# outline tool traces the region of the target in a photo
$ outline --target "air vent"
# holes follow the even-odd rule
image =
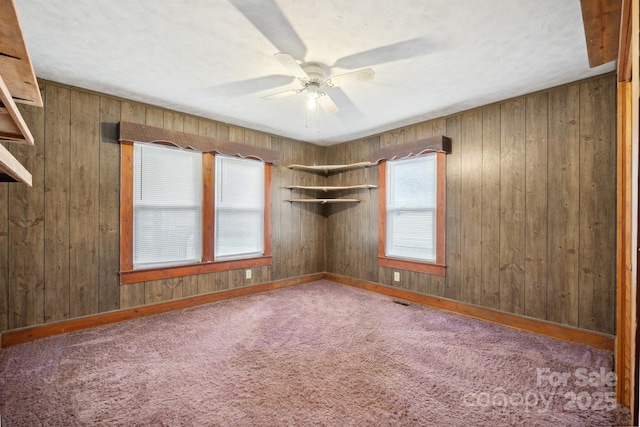
[[[395,300],[392,300],[394,303],[405,306],[410,306],[411,304],[411,303],[406,301],[394,299]]]

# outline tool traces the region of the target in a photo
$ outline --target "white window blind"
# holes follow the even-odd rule
[[[166,266],[195,263],[202,260],[202,154],[194,151],[149,144],[134,143],[134,222],[133,257],[134,269]]]
[[[436,262],[436,219],[437,197],[437,156],[435,152],[423,156],[400,160],[389,161],[387,165],[387,207],[386,256],[431,262]]]
[[[216,155],[215,162],[215,250],[215,260],[247,258],[263,255],[264,249],[264,163],[255,160]]]

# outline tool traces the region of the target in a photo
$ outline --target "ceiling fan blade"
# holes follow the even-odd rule
[[[363,67],[421,56],[434,52],[432,44],[428,39],[422,38],[416,38],[407,40],[361,52],[338,59],[333,66],[343,68],[351,69]]]
[[[258,92],[268,89],[276,90],[279,87],[288,85],[295,81],[294,77],[282,75],[271,75],[261,77],[226,83],[218,85],[210,89],[213,92],[220,95],[229,96],[241,96]]]
[[[327,86],[339,86],[360,81],[365,81],[373,79],[375,74],[373,70],[369,68],[359,70],[331,77],[323,83]]]
[[[331,88],[331,97],[334,102],[338,105],[340,105],[340,109],[344,114],[340,114],[340,120],[346,123],[362,120],[365,118],[362,112],[355,104],[346,94],[341,88]]]
[[[278,53],[273,56],[279,61],[279,62],[289,70],[291,74],[300,79],[308,79],[309,77],[305,71],[304,71],[293,57],[288,54],[284,53]]]
[[[337,113],[339,110],[335,103],[333,101],[327,94],[323,92],[319,92],[318,95],[317,101],[320,106],[324,112],[330,115]]]
[[[274,0],[230,0],[230,3],[279,51],[284,52],[288,52],[298,58],[304,59],[306,55],[306,47],[290,23]]]
[[[275,93],[261,97],[263,99],[272,99],[285,97],[293,95],[299,93],[305,89],[291,89],[284,91]]]

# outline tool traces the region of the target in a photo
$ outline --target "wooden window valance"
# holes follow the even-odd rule
[[[370,158],[371,163],[375,164],[383,161],[403,158],[411,156],[415,156],[429,152],[443,152],[447,154],[451,154],[451,139],[445,136],[436,136],[416,141],[399,145],[382,148],[372,151]]]
[[[177,147],[193,149],[205,153],[215,153],[246,158],[254,158],[270,164],[278,164],[280,157],[280,152],[273,150],[234,142],[206,136],[197,135],[122,121],[119,124],[119,141],[157,143],[171,145]]]

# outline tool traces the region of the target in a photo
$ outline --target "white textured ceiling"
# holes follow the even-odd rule
[[[143,102],[320,145],[335,144],[611,71],[615,68],[614,62],[589,70],[579,0],[151,0],[16,0],[26,42],[38,77]],[[300,61],[323,63],[331,76],[370,66],[375,72],[375,80],[326,89],[340,110],[336,115],[318,114],[319,133],[313,113],[308,120],[304,94],[264,101],[261,96],[300,86],[272,55],[284,51]]]

